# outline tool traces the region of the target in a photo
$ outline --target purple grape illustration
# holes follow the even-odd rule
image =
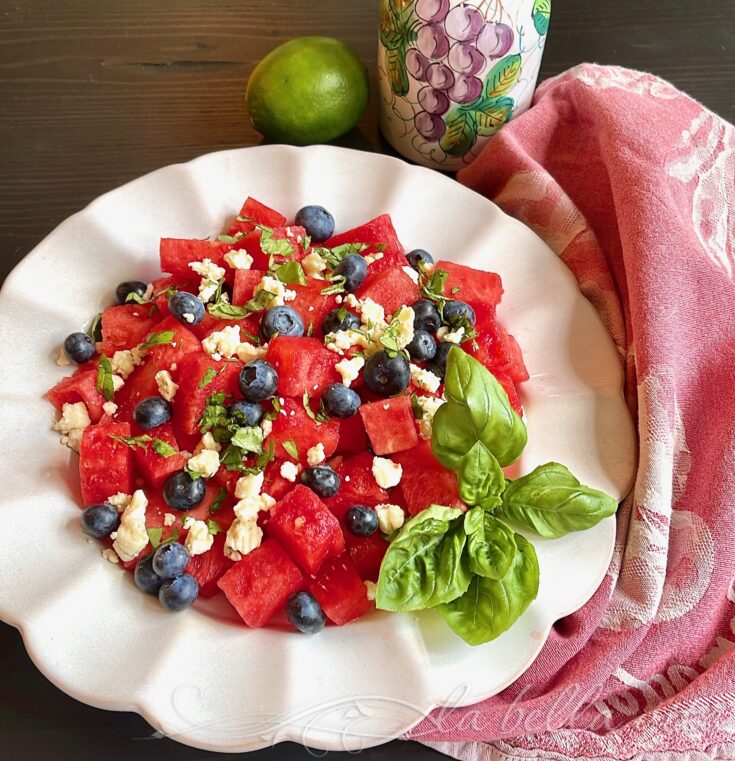
[[[425,81],[425,74],[426,70],[430,64],[430,61],[415,48],[411,48],[406,55],[406,63],[407,69],[411,76],[417,80],[422,82]]]
[[[449,109],[450,104],[450,100],[444,92],[429,87],[425,87],[418,91],[418,102],[423,109],[430,114],[441,116]]]
[[[449,50],[448,59],[448,63],[453,70],[459,74],[472,75],[476,74],[481,71],[485,63],[485,58],[473,44],[465,42],[455,42]]]
[[[482,81],[475,76],[458,75],[455,79],[454,85],[446,91],[447,96],[453,101],[459,104],[464,104],[472,102],[480,96],[482,92]]]
[[[449,40],[442,26],[438,24],[428,24],[419,30],[417,36],[416,45],[420,53],[432,60],[439,60],[443,58],[447,55],[449,48]]]
[[[417,130],[425,139],[435,141],[440,139],[446,131],[446,125],[440,116],[430,114],[426,112],[419,112],[414,119],[414,123]]]
[[[512,29],[507,24],[490,22],[484,25],[477,38],[476,43],[478,50],[484,55],[492,59],[499,58],[505,55],[510,49],[513,43],[514,34]]]
[[[484,23],[484,17],[477,9],[463,5],[455,7],[448,13],[444,22],[446,33],[453,39],[459,41],[471,41],[475,39],[482,28]]]
[[[428,22],[440,22],[444,20],[449,10],[449,0],[418,0],[416,4],[415,11],[416,15],[421,19]]]
[[[440,63],[434,63],[427,68],[426,73],[426,82],[433,88],[441,90],[445,90],[451,87],[454,83],[455,79],[454,74],[450,68],[444,64]]]

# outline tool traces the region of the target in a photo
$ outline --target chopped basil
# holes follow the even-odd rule
[[[99,342],[103,340],[101,325],[102,312],[100,312],[94,316],[86,330],[86,334],[90,336],[95,342]]]
[[[417,394],[413,393],[411,396],[411,402],[413,414],[415,419],[420,420],[424,418],[425,412],[423,408],[419,403]]]
[[[311,320],[307,329],[306,334],[307,337],[311,337],[313,332],[314,326],[313,320],[312,322]]]
[[[448,274],[446,271],[436,268],[428,279],[422,270],[419,273],[419,282],[421,294],[431,300],[443,304],[446,298],[443,294]]]
[[[211,383],[218,374],[218,371],[212,368],[208,368],[199,383],[197,388],[203,388]]]
[[[161,439],[155,438],[151,443],[151,447],[155,453],[164,458],[168,458],[178,453],[177,450],[168,443]]]
[[[275,459],[275,443],[273,439],[269,439],[267,447],[263,451],[255,460],[256,469],[260,472],[260,471],[264,470],[268,463]]]
[[[162,457],[167,458],[177,454],[177,450],[164,440],[152,437],[146,434],[133,437],[120,436],[116,434],[109,434],[110,438],[126,445],[132,449],[139,448],[143,451],[147,451],[149,446],[152,448],[155,453]]]
[[[318,423],[326,422],[331,419],[324,409],[323,404],[320,404],[320,412],[314,413],[310,405],[310,397],[307,390],[305,391],[302,397],[302,402],[307,415],[313,420]]]
[[[451,293],[454,294],[458,293],[461,289],[461,287],[459,286],[455,286],[451,288]]]
[[[238,447],[230,444],[224,451],[220,457],[220,463],[226,467],[229,471],[244,471],[247,469],[243,462],[243,451]]]
[[[329,286],[321,290],[321,294],[326,295],[341,293],[345,291],[346,276],[341,275],[332,275],[329,279],[332,284]]]
[[[141,350],[145,350],[157,345],[171,344],[175,335],[174,330],[169,330],[152,333],[140,347]]]
[[[272,228],[262,225],[257,225],[261,231],[260,244],[261,250],[268,255],[277,255],[289,257],[296,253],[296,249],[287,238],[275,238]]]
[[[207,307],[210,314],[221,319],[242,319],[247,317],[254,313],[264,311],[276,295],[264,290],[260,290],[255,297],[242,306],[236,306],[222,300],[217,301]]]
[[[206,522],[210,535],[214,536],[215,535],[223,531],[222,527],[215,520],[209,519]]]
[[[275,274],[279,281],[289,284],[307,285],[307,280],[303,268],[300,262],[293,260],[279,266],[274,269]]]
[[[201,434],[205,433],[213,428],[217,426],[226,426],[227,422],[227,411],[224,404],[226,395],[220,392],[209,395],[206,400],[205,405],[199,424]]]
[[[258,454],[262,453],[263,435],[263,429],[259,426],[251,426],[247,427],[241,427],[236,430],[231,439],[231,445],[238,447],[243,451]]]
[[[299,461],[299,454],[297,446],[293,440],[289,439],[282,442],[282,445],[285,451],[295,460]]]
[[[111,364],[109,359],[106,355],[102,354],[99,361],[98,372],[96,387],[97,391],[102,394],[107,401],[113,400],[114,390],[113,376]]]
[[[224,501],[227,496],[227,492],[224,487],[220,487],[218,493],[213,501],[210,505],[209,510],[210,514],[213,514],[217,512],[222,509]]]
[[[133,302],[139,304],[146,304],[149,302],[137,293],[132,291],[126,295],[125,303],[131,303]]]
[[[154,527],[145,529],[154,550],[160,546],[174,542],[179,538],[179,534],[178,530],[174,530],[171,535],[161,542],[163,527]]]
[[[237,243],[238,238],[228,235],[217,235],[217,242],[228,243]]]

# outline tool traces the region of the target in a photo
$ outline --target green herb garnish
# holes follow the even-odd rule
[[[110,360],[106,355],[102,354],[99,361],[96,388],[98,392],[102,394],[107,401],[111,401],[114,395],[114,386],[112,369]]]
[[[210,505],[209,510],[210,514],[214,514],[222,509],[224,501],[227,496],[227,490],[221,486],[215,498]]]
[[[238,447],[244,452],[259,454],[262,452],[263,437],[263,429],[259,426],[239,427],[231,437],[231,445]]]
[[[274,272],[279,281],[288,284],[307,285],[307,280],[303,268],[300,262],[293,260],[280,265],[275,268]]]
[[[167,331],[162,331],[153,333],[147,338],[145,342],[140,345],[140,349],[141,351],[154,347],[152,346],[172,344],[175,334],[174,330],[169,330]]]
[[[296,444],[293,440],[289,439],[282,442],[282,445],[284,449],[294,460],[299,461],[299,453]]]
[[[208,368],[199,383],[197,388],[203,388],[211,383],[218,374],[218,371],[212,368]]]

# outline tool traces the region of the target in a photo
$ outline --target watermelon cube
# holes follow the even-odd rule
[[[256,225],[259,224],[271,227],[276,227],[285,225],[287,220],[285,216],[252,198],[248,196],[237,217],[246,217],[246,221],[236,219],[233,223],[228,231],[229,236],[238,233],[246,233],[254,230]]]
[[[268,534],[277,539],[282,546],[305,574],[315,575],[327,558],[339,555],[344,551],[344,538],[338,521],[314,492],[305,486],[297,485],[273,509],[267,526]]]
[[[448,275],[445,285],[444,294],[469,303],[474,307],[478,305],[487,305],[494,310],[501,300],[503,289],[500,276],[495,273],[481,270],[443,260],[436,263],[435,269],[447,271]],[[453,288],[460,289],[453,293]]]
[[[224,265],[224,255],[235,246],[233,244],[210,240],[163,238],[160,241],[159,251],[161,271],[189,279],[196,275],[188,264],[207,259],[220,266]]]
[[[361,406],[359,411],[374,452],[378,455],[391,454],[409,449],[419,444],[410,397],[401,396],[368,403]]]
[[[233,565],[217,582],[230,603],[248,626],[254,628],[264,626],[276,612],[284,606],[288,597],[303,585],[303,577],[298,568],[288,556],[275,539],[267,539],[258,547]]]
[[[187,354],[201,351],[201,343],[191,330],[184,326],[174,317],[169,315],[155,326],[155,333],[173,333],[170,343],[163,343],[154,345],[147,350],[148,359],[154,361],[158,366],[167,368],[176,363]]]
[[[103,340],[101,353],[112,356],[116,350],[129,349],[141,343],[155,327],[157,319],[150,316],[152,305],[132,303],[107,308],[102,314],[101,327]]]
[[[105,398],[96,388],[98,372],[96,369],[79,369],[73,375],[62,378],[53,388],[48,391],[48,398],[60,413],[64,404],[83,401],[87,408],[90,419],[93,423],[99,422],[103,414],[102,406],[105,402]]]
[[[308,278],[305,286],[295,284],[287,286],[296,293],[296,298],[287,305],[296,310],[302,318],[306,331],[311,325],[311,334],[317,338],[323,337],[321,326],[324,319],[329,312],[337,307],[336,295],[323,295],[322,290],[329,284],[322,280]]]
[[[249,270],[236,270],[234,277],[234,285],[232,299],[234,305],[242,306],[253,297],[255,287],[268,272],[261,270],[251,269]]]
[[[209,551],[192,557],[186,569],[197,581],[199,585],[199,596],[206,599],[215,596],[220,590],[217,582],[232,566],[234,562],[224,555],[224,548],[226,533],[222,532],[215,535],[213,544]]]
[[[354,415],[348,418],[341,419],[340,424],[338,445],[336,452],[343,454],[356,454],[367,449],[368,443],[368,439],[364,424],[360,415]]]
[[[387,551],[389,544],[378,532],[366,537],[357,536],[348,530],[344,530],[345,542],[348,554],[360,578],[364,580],[377,581],[383,557]]]
[[[269,341],[266,358],[277,370],[279,377],[278,392],[284,396],[302,397],[306,390],[310,396],[319,396],[328,385],[340,381],[340,377],[334,367],[340,359],[338,355],[326,349],[317,338],[280,336]]]
[[[290,254],[273,254],[273,262],[277,264],[289,261],[300,261],[304,258],[305,254],[302,244],[306,235],[305,228],[298,226],[281,226],[273,228],[269,233],[275,241],[287,241],[292,250]],[[232,247],[245,251],[253,257],[252,269],[265,270],[270,269],[270,254],[263,251],[261,243],[263,233],[261,229],[256,229],[238,240]]]
[[[109,497],[119,492],[131,494],[133,490],[133,478],[132,455],[130,447],[112,437],[129,437],[131,433],[130,425],[126,423],[107,423],[91,426],[85,429],[80,446],[79,466],[82,501],[84,505],[103,502]]]
[[[369,610],[370,604],[367,598],[366,587],[346,553],[324,562],[317,577],[307,580],[308,590],[317,600],[328,618],[337,625],[341,625],[357,619]]]
[[[145,447],[136,446],[133,451],[133,456],[136,470],[146,481],[150,485],[154,487],[161,487],[168,476],[172,473],[183,468],[186,461],[183,455],[179,451],[177,442],[171,424],[168,423],[146,431],[136,431],[136,435],[143,433],[149,435],[155,440],[163,441],[174,449],[175,453],[169,456],[163,456],[156,453],[152,442],[147,443]]]
[[[376,274],[370,274],[361,287],[357,292],[357,296],[363,300],[369,298],[382,305],[387,315],[391,315],[403,305],[410,306],[419,299],[419,290],[418,286],[401,267],[394,267],[384,269]]]
[[[336,235],[326,241],[322,245],[331,248],[347,243],[359,243],[383,245],[383,257],[369,266],[370,274],[374,274],[389,266],[408,266],[404,253],[404,249],[399,240],[389,214],[384,214],[360,226]],[[377,248],[373,246],[362,253],[366,254],[376,252]]]
[[[273,422],[272,432],[270,438],[276,443],[275,456],[279,459],[293,459],[292,454],[282,445],[290,440],[296,448],[300,460],[305,460],[308,449],[322,442],[325,452],[325,457],[329,457],[336,449],[339,437],[339,420],[333,420],[320,423],[311,419],[307,414],[300,399],[285,398],[281,406],[281,410]]]

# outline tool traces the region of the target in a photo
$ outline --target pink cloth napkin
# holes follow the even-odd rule
[[[674,759],[735,758],[735,281],[735,129],[663,80],[621,68],[583,65],[540,85],[532,108],[503,129],[458,180],[488,197],[535,230],[574,272],[583,293],[600,310],[626,366],[626,395],[638,426],[640,453],[635,489],[619,508],[615,556],[601,588],[581,610],[556,623],[538,659],[518,681],[498,695],[470,708],[434,711],[409,735],[459,759]]]

